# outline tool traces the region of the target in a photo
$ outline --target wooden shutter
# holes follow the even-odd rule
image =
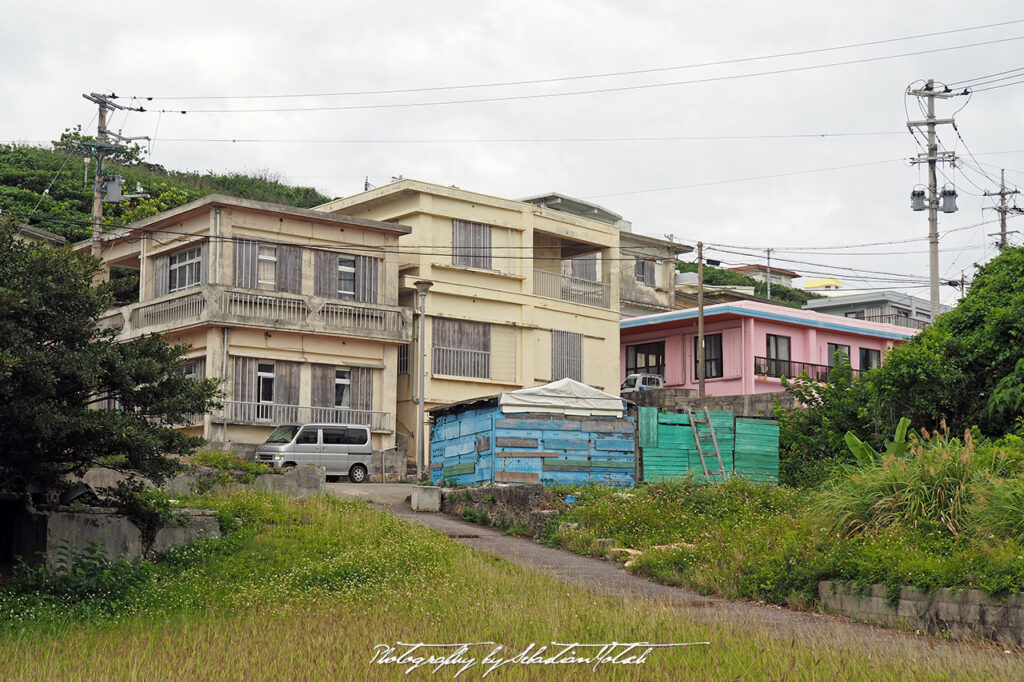
[[[300,378],[299,373],[301,363],[285,361],[275,361],[274,396],[274,402],[287,407],[274,407],[274,421],[281,422],[299,422],[297,406],[299,401]]]
[[[200,357],[193,360],[195,367],[195,379],[201,381],[206,378],[206,360],[204,357]]]
[[[373,303],[378,302],[380,259],[366,256],[355,256],[355,300],[360,302]]]
[[[235,238],[234,243],[235,254],[234,263],[234,285],[238,287],[255,289],[257,285],[257,265],[258,241]]]
[[[327,251],[315,251],[315,277],[314,294],[319,297],[332,298],[338,298],[338,255]]]
[[[256,358],[240,357],[234,357],[232,401],[253,403],[257,400],[257,383],[256,379],[257,367],[257,362]]]
[[[572,269],[572,276],[590,281],[598,281],[597,272],[597,259],[595,253],[571,259]]]
[[[351,396],[350,405],[353,410],[362,410],[369,411],[373,409],[373,372],[372,368],[357,367],[351,368]]]
[[[153,293],[154,297],[160,297],[169,294],[169,255],[160,255],[153,259],[154,263],[154,286]]]
[[[302,253],[300,247],[289,245],[278,245],[276,255],[277,259],[276,272],[276,289],[283,293],[301,294],[302,280]]]
[[[318,364],[312,364],[312,383],[311,402],[314,407],[335,407],[335,385],[336,367],[332,365]]]
[[[582,348],[583,334],[561,331],[552,331],[552,380],[554,381],[564,378],[569,378],[582,382]]]
[[[652,260],[644,260],[644,284],[652,287],[656,285],[656,263]]]
[[[209,255],[208,240],[203,240],[200,246],[200,284],[206,284],[209,280]]]
[[[453,220],[453,264],[461,266],[488,269],[492,269],[491,246],[491,226],[483,224],[459,220]]]

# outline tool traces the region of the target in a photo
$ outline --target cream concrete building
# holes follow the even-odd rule
[[[418,401],[416,376],[419,358],[425,357],[425,408],[489,395],[569,377],[606,391],[616,392],[619,382],[618,355],[620,286],[619,225],[526,201],[517,201],[411,180],[403,180],[326,204],[314,210],[376,221],[397,221],[412,228],[399,242],[400,304],[417,308],[415,281],[433,282],[426,299],[425,339],[399,355],[397,430],[413,439],[408,452],[417,453],[415,441]]]
[[[276,424],[292,422],[362,423],[371,426],[374,449],[387,449],[395,445],[398,350],[411,342],[411,311],[398,305],[399,258],[396,253],[399,237],[410,232],[402,225],[216,195],[212,195],[102,235],[101,256],[106,265],[139,270],[139,302],[109,311],[100,324],[120,328],[120,340],[157,332],[173,343],[189,343],[186,371],[198,378],[215,377],[223,380],[224,409],[196,417],[186,430],[227,447],[262,442]],[[91,241],[77,243],[76,249],[89,251]]]

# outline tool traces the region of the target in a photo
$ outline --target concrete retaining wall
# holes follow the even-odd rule
[[[984,638],[1024,645],[1024,595],[1013,596],[999,604],[980,590],[958,591],[943,589],[928,593],[907,587],[902,588],[896,606],[891,606],[884,600],[885,586],[874,585],[867,594],[856,595],[852,587],[846,584],[824,581],[819,583],[819,598],[825,610],[865,621],[891,625],[902,625],[936,634],[946,633],[955,638]]]
[[[58,563],[65,552],[79,553],[96,541],[102,542],[107,558],[135,560],[204,538],[217,538],[221,536],[219,523],[215,512],[207,510],[176,510],[175,514],[183,525],[173,524],[156,529],[152,542],[147,546],[143,533],[130,519],[111,508],[95,507],[73,511],[66,507],[51,511],[27,511],[19,521],[21,528],[17,544],[12,549],[12,554],[28,560],[35,560],[41,557],[50,565]]]
[[[732,411],[737,417],[769,417],[773,415],[776,399],[782,408],[791,409],[796,407],[796,400],[784,392],[780,392],[730,396],[707,396],[702,399],[695,396],[691,389],[660,389],[632,393],[627,396],[629,400],[642,407],[654,407],[672,412],[686,412],[687,408],[700,412],[706,407],[712,411]]]
[[[454,516],[506,529],[516,526],[532,537],[543,531],[547,521],[558,513],[555,509],[545,509],[554,499],[554,495],[539,484],[525,484],[507,485],[500,484],[476,488],[458,489],[442,488],[441,511]]]
[[[371,480],[382,482],[397,482],[405,479],[407,468],[407,458],[405,450],[398,447],[382,451],[374,451],[372,457],[372,465]]]
[[[280,473],[263,474],[255,477],[250,485],[257,489],[280,493],[292,497],[299,498],[326,492],[326,476],[324,467],[303,466],[285,469]],[[224,472],[205,467],[200,467],[196,470],[183,472],[168,480],[162,488],[167,494],[184,496],[196,492],[202,492],[217,488],[223,488],[244,485],[238,482],[241,472]],[[226,484],[221,480],[226,473],[234,482]]]

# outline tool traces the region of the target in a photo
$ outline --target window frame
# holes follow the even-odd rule
[[[257,416],[259,420],[272,420],[274,411],[273,407],[276,395],[276,373],[277,367],[275,362],[259,360],[256,366],[256,382]],[[270,392],[270,401],[264,399],[264,388],[265,384],[269,384]],[[269,366],[269,370],[263,369]]]
[[[173,293],[197,287],[202,284],[202,244],[168,255],[168,293]]]
[[[724,378],[723,339],[723,333],[704,334],[705,348],[705,379]],[[694,369],[693,380],[695,383],[699,381],[698,368],[698,343],[699,337],[695,334],[693,343],[694,357]],[[716,346],[717,356],[707,353],[712,346]],[[711,371],[708,371],[710,362]],[[709,341],[714,342],[709,344]]]
[[[639,344],[626,345],[626,375],[637,374],[656,374],[664,380],[666,376],[666,363],[665,340],[651,341]],[[649,361],[641,366],[637,359],[641,353],[648,358],[655,357],[655,364],[651,365]]]
[[[274,291],[277,289],[277,276],[278,252],[277,245],[263,242],[257,242],[256,288]],[[261,279],[262,267],[264,263],[273,265],[268,267],[271,271],[272,279]]]
[[[881,351],[877,349],[859,347],[859,368],[861,372],[863,372],[880,367],[881,361]],[[869,358],[874,358],[875,362],[873,364],[870,360],[865,367],[865,355]]]
[[[845,350],[846,358],[848,362],[851,361],[851,346],[849,345],[840,344],[829,342],[826,347],[827,353],[827,365],[830,367],[835,367],[834,360],[834,356],[836,351],[841,349]]]
[[[334,408],[349,409],[351,405],[352,391],[352,378],[351,369],[348,368],[336,367],[334,382],[335,389]],[[347,387],[343,392],[344,397],[342,404],[338,404],[338,389],[342,386]],[[343,374],[348,376],[342,377]]]
[[[357,277],[357,260],[355,256],[339,255],[337,260],[336,269],[336,286],[338,298],[342,299],[351,300],[355,298],[356,292],[358,286]],[[342,290],[342,272],[347,273],[351,273],[351,291]],[[342,266],[343,261],[351,262],[351,266],[346,265]]]

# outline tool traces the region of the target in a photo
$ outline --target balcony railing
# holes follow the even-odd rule
[[[491,353],[487,351],[439,347],[434,347],[432,355],[432,368],[434,374],[478,378],[491,378]]]
[[[221,413],[214,417],[215,421],[225,420],[234,423],[253,424],[273,426],[286,423],[320,423],[357,424],[369,426],[372,432],[390,433],[394,431],[393,413],[344,408],[303,406],[243,401],[224,401]]]
[[[197,318],[206,310],[206,300],[201,292],[194,292],[173,299],[145,305],[135,308],[130,315],[133,327],[145,327],[159,325]]]
[[[230,315],[254,318],[267,321],[295,323],[304,322],[310,311],[302,300],[275,296],[245,293],[230,291],[224,293],[221,300],[222,309]]]
[[[249,325],[269,326],[300,331],[336,334],[340,332],[368,338],[404,343],[411,342],[411,310],[393,305],[326,301],[321,298],[238,290],[220,285],[205,285],[200,289],[194,289],[165,297],[153,302],[138,303],[107,311],[98,324],[103,329],[121,327],[119,338],[126,339],[154,331],[165,332],[171,329],[207,323],[244,326]]]
[[[812,380],[823,382],[828,381],[829,375],[833,368],[832,366],[761,357],[754,357],[754,374],[759,376],[795,378],[805,374]],[[861,374],[860,370],[853,370],[853,377]]]
[[[610,285],[606,283],[588,280],[580,278],[542,270],[534,270],[534,294],[578,304],[606,308],[610,308]]]
[[[408,328],[408,323],[399,310],[384,310],[361,307],[346,304],[326,303],[318,313],[319,320],[327,327],[338,329],[356,328],[370,331],[391,332],[399,332]]]
[[[890,315],[878,315],[853,318],[874,322],[884,323],[920,330],[928,326],[929,322],[900,315],[888,314]]]

